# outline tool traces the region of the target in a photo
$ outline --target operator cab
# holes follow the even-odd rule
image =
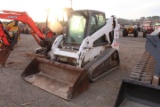
[[[84,39],[88,36],[90,36],[96,32],[101,28],[106,25],[106,22],[105,13],[97,11],[91,10],[79,10],[81,11],[76,11],[72,12],[72,13],[68,22],[68,25],[65,37],[64,38],[64,43],[67,48],[79,49],[79,47]],[[103,36],[96,41],[95,41],[94,45],[97,45],[103,42],[106,42],[105,35]]]

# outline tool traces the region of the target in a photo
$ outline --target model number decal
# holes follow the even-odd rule
[[[8,16],[8,18],[17,18],[17,16]]]

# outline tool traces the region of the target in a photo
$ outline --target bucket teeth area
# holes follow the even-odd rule
[[[5,66],[6,61],[8,57],[9,56],[11,51],[9,47],[9,46],[2,45],[0,48],[0,65]]]
[[[46,59],[40,58],[35,58],[28,66],[22,74],[23,79],[28,82],[35,86],[36,86],[46,91],[63,98],[67,100],[71,100],[71,99],[84,91],[88,89],[89,85],[89,78],[84,68],[77,68],[73,66],[67,65],[61,63],[50,61]]]

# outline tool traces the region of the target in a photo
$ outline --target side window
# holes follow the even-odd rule
[[[103,14],[97,14],[96,16],[98,20],[98,28],[102,27],[105,23],[105,19],[106,20]]]
[[[94,33],[96,31],[97,27],[97,18],[94,16],[92,16],[91,21],[91,29],[90,34]]]
[[[94,13],[96,14],[92,14],[91,22],[91,26],[90,35],[94,33],[100,28],[106,24],[106,20],[104,14],[98,13]]]

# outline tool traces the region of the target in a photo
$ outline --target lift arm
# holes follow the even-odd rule
[[[40,42],[40,41],[45,39],[45,36],[39,29],[36,25],[35,23],[29,15],[25,12],[12,11],[6,10],[4,10],[0,12],[0,18],[3,19],[13,20],[20,21],[23,23],[28,25],[32,31],[30,32],[36,40],[39,45],[41,45]]]
[[[10,45],[6,37],[5,36],[5,32],[4,32],[2,23],[0,21],[0,43],[3,41],[5,45],[10,46]],[[2,40],[2,41],[1,42],[1,40]]]

